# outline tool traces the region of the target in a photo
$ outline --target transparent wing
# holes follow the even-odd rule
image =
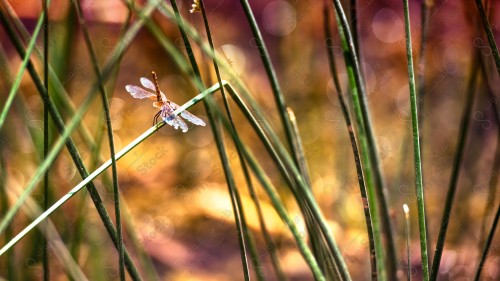
[[[145,90],[142,88],[138,86],[132,85],[126,85],[125,87],[126,91],[130,93],[134,98],[142,99],[147,98],[156,97],[156,94]]]
[[[187,111],[188,110],[185,110],[180,113],[180,114],[183,118],[187,120],[196,125],[202,126],[206,126],[205,122],[203,120]],[[168,102],[173,110],[175,110],[180,107],[180,106],[175,103],[171,101],[168,101]]]
[[[140,80],[141,84],[146,88],[151,89],[151,90],[156,91],[156,88],[153,82],[150,80],[144,77],[141,77]]]
[[[179,117],[172,114],[173,112],[171,108],[166,106],[162,108],[162,112],[161,116],[164,121],[171,126],[172,126],[176,129],[181,128],[182,132],[186,132],[188,131],[188,127],[186,123]]]
[[[152,90],[156,92],[156,88],[153,82],[150,80],[144,77],[141,77],[140,79],[141,83],[144,87]],[[167,101],[166,96],[160,91],[161,96],[163,101]]]

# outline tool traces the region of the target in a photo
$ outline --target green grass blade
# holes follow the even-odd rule
[[[500,56],[490,24],[483,5],[482,0],[475,0],[479,15],[489,42],[496,66],[498,75],[500,75]]]
[[[43,235],[44,240],[48,241],[47,245],[51,248],[53,253],[55,256],[63,266],[69,277],[71,277],[76,280],[88,280],[82,270],[71,256],[63,241],[63,240],[57,231],[53,223],[48,219],[43,224],[38,227]],[[23,211],[31,217],[35,217],[40,214],[43,210],[30,195],[23,206]],[[23,192],[18,188],[14,188],[18,190],[13,191],[12,189],[9,191],[19,193]],[[44,278],[49,278],[48,271],[46,275],[44,272]]]
[[[223,121],[226,128],[231,134],[235,142],[240,148],[247,162],[251,168],[268,195],[275,209],[292,233],[301,253],[311,269],[316,280],[325,280],[325,279],[317,262],[301,235],[296,226],[294,221],[289,217],[279,197],[265,173],[257,162],[254,156],[242,142],[229,123],[220,111],[216,110],[217,113]],[[230,89],[227,90],[231,93]]]
[[[114,200],[116,223],[117,240],[118,244],[119,276],[121,281],[125,281],[125,272],[124,251],[122,227],[121,219],[119,190],[118,181],[118,175],[116,163],[116,159],[114,158],[115,152],[114,139],[109,104],[101,72],[96,56],[85,21],[80,4],[80,2],[75,0],[73,2],[76,8],[76,11],[83,33],[84,40],[86,45],[97,80],[106,118],[106,124],[108,135],[112,173],[112,180]]]
[[[426,68],[426,57],[427,43],[429,35],[429,24],[431,17],[431,9],[434,4],[433,1],[422,1],[421,8],[421,39],[419,49],[418,65],[418,69],[416,78],[418,90],[418,96],[417,100],[419,109],[418,114],[419,123],[420,141],[423,145],[424,129],[424,120],[425,104],[424,100],[426,87],[425,89],[426,78],[425,80]],[[428,253],[431,258],[431,246],[432,241],[430,237],[429,229],[427,228]],[[405,146],[410,143],[409,139],[410,135],[406,133],[404,142]],[[422,163],[425,163],[423,158],[425,154],[422,150]],[[425,216],[427,220],[427,210]],[[424,177],[423,173],[422,175],[423,179]],[[429,263],[429,268],[431,266]],[[424,173],[424,170],[421,171]],[[429,258],[429,262],[431,259]]]
[[[229,162],[224,142],[215,121],[210,104],[206,101],[212,97],[208,97],[202,101],[204,101],[205,108],[216,144],[217,149],[223,168],[227,183],[233,209],[233,213],[236,224],[240,249],[240,255],[243,269],[243,273],[245,280],[250,280],[250,276],[247,257],[247,253],[244,232],[249,230],[244,230],[245,226],[244,221],[244,215],[241,204],[237,198],[236,186]],[[184,24],[177,7],[175,0],[171,0],[172,7],[174,11],[177,24],[179,28],[190,63],[194,73],[195,78],[194,81],[200,92],[205,88],[201,79],[201,74],[188,38],[184,28]]]
[[[494,172],[500,170],[500,142],[497,142],[494,156],[494,160],[493,165],[491,171],[491,176],[489,180],[489,185],[488,192],[491,196],[486,204],[483,214],[481,225],[481,229],[479,243],[479,247],[482,247],[485,241],[486,231],[486,223],[487,219],[491,214],[494,207],[494,203],[496,199],[498,181],[499,177],[499,173]],[[500,129],[496,129],[498,130],[497,135],[497,139],[500,139]]]
[[[408,68],[410,96],[412,124],[414,149],[415,180],[417,201],[419,225],[420,245],[423,276],[423,281],[429,281],[429,265],[427,249],[427,235],[425,215],[425,208],[424,191],[422,175],[422,166],[420,152],[421,152],[419,134],[417,101],[416,96],[415,79],[413,65],[412,45],[411,40],[411,34],[409,14],[408,0],[403,0],[404,7],[405,25],[406,48],[407,54]]]
[[[292,109],[288,107],[287,110],[287,116],[292,126],[293,131],[292,132],[293,135],[292,140],[293,149],[292,150],[294,153],[296,163],[298,163],[298,167],[305,182],[309,188],[312,188],[311,181],[309,175],[309,171],[306,160],[302,142],[300,135],[298,126],[296,118],[294,113]]]
[[[84,103],[85,105],[70,122],[68,130],[64,131],[63,137],[56,144],[53,156],[49,155],[48,161],[44,161],[32,180],[25,194],[28,194],[39,180],[40,174],[46,170],[57,154],[56,150],[61,150],[64,140],[68,140],[67,144],[74,161],[78,162],[77,166],[82,177],[85,178],[88,174],[83,163],[80,158],[76,149],[69,135],[82,117],[85,107],[88,107],[89,102],[96,91],[97,86],[95,82],[90,90],[90,94]],[[114,66],[134,37],[144,22],[140,19],[128,31],[124,38],[114,51],[104,69],[103,74],[103,78],[107,78]],[[89,192],[109,234],[117,247],[116,232],[107,212],[97,191],[93,183],[89,183]],[[24,52],[20,43],[14,33],[10,25],[5,25],[6,21],[5,15],[2,12],[0,17],[5,26],[19,53],[23,56]],[[127,251],[125,257],[128,270],[134,280],[141,280],[140,276],[131,259]],[[32,65],[28,63],[28,69],[33,78],[38,89],[41,94],[46,94],[44,90],[43,86]],[[19,207],[22,197],[11,210],[9,215],[0,223],[0,230],[5,227],[12,218]],[[52,103],[49,108],[58,128],[62,132],[64,129],[62,121]],[[145,14],[150,14],[158,3],[156,2],[151,2],[144,8]],[[45,97],[43,101],[50,102],[49,98]]]
[[[61,206],[74,195],[104,171],[111,166],[111,160],[108,160],[76,186],[61,198],[23,230],[13,239],[0,249],[0,256],[4,254],[9,249],[14,245],[31,230]],[[121,150],[115,155],[115,159],[118,160],[124,156],[143,141],[161,128],[166,123],[162,122],[156,126],[153,126]],[[196,96],[176,110],[173,114],[176,115],[199,102],[207,95],[219,89],[219,84],[216,84],[202,93]],[[52,149],[49,157],[53,154],[54,149]],[[45,162],[49,162],[45,160],[41,167],[44,167]]]
[[[491,247],[495,232],[497,228],[499,219],[500,217],[500,203],[499,203],[496,214],[488,235],[484,245],[480,260],[477,266],[474,277],[473,281],[479,281],[480,279],[481,273],[488,254]]]
[[[237,76],[233,72],[229,71],[229,75],[248,98],[247,100],[251,106],[251,112],[246,106],[238,95],[235,93],[233,88],[228,86],[228,90],[232,96],[236,97],[238,105],[244,107],[245,114],[251,121],[252,125],[258,133],[259,137],[263,140],[274,161],[278,163],[281,172],[285,174],[285,178],[290,180],[291,186],[295,186],[294,180],[301,185],[301,190],[308,189],[304,183],[291,157],[281,143],[269,124],[266,118],[259,118],[258,123],[252,113],[253,112],[261,117],[265,115],[257,104],[253,100]],[[314,210],[314,216],[320,223],[323,234],[328,243],[332,253],[336,252],[335,256],[346,276],[348,276],[346,267],[334,241],[333,237],[312,196],[305,191],[301,191],[307,193],[300,195],[304,197]],[[197,44],[202,48],[203,52],[213,58],[218,59],[218,57],[211,51],[209,46],[205,45],[196,31],[185,22],[184,25],[186,31]],[[155,37],[159,40],[163,40],[159,31],[151,22],[146,19],[146,24]],[[178,56],[177,52],[173,50],[174,61],[177,62],[182,70],[186,71],[182,58]],[[174,18],[173,12],[163,4],[159,9],[170,18]],[[224,61],[216,61],[225,69],[230,69]],[[262,131],[261,125],[265,127],[266,133]],[[276,146],[276,148],[271,143],[272,141]]]
[[[319,227],[330,251],[339,269],[341,276],[346,280],[351,280],[344,260],[336,244],[334,237],[319,208],[311,192],[304,182],[295,164],[289,154],[283,154],[282,151],[277,152],[261,128],[262,120],[257,120],[246,104],[230,85],[227,85],[226,88],[249,121],[275,162],[277,163],[279,168],[287,180],[287,170],[288,169],[292,170],[288,175],[291,176],[289,184],[291,187],[298,186],[296,192],[299,192],[296,196],[297,200],[304,200],[304,201]]]
[[[479,75],[479,60],[480,53],[476,52],[473,64],[471,66],[471,76],[467,88],[467,95],[463,110],[461,123],[459,129],[458,141],[451,173],[442,216],[433,259],[431,273],[431,280],[437,280],[442,255],[448,227],[450,221],[451,213],[458,184],[461,169],[464,163],[465,149],[473,112],[477,78]]]
[[[249,230],[242,207],[240,207],[242,215],[241,216],[242,227],[245,241],[247,241],[249,247],[252,265],[258,280],[263,281],[265,275],[263,271],[261,263],[251,231]],[[212,51],[215,52],[215,51],[207,16],[203,0],[198,1],[198,7],[201,12],[204,24],[208,42]],[[242,167],[248,189],[252,190],[250,177],[241,151],[237,145],[236,147],[239,161]],[[224,87],[221,87],[220,89],[226,113],[232,127],[236,128],[225,92]],[[219,68],[216,60],[212,59],[214,68],[219,85],[222,85],[222,80]],[[241,198],[237,189],[235,189],[235,198],[239,207],[242,206]],[[266,232],[265,223],[262,231]],[[273,267],[277,264],[273,259]],[[275,267],[275,271],[279,273],[279,269]],[[253,200],[257,207],[258,201]],[[262,218],[261,213],[259,215],[259,219]],[[264,221],[260,221],[261,227]],[[257,208],[258,213],[261,208]]]
[[[31,54],[34,48],[39,34],[42,28],[44,21],[45,11],[42,12],[38,20],[34,31],[32,37],[29,42],[26,50],[20,67],[16,75],[16,77],[8,95],[6,102],[0,114],[0,129],[2,128],[5,121],[10,108],[14,99],[14,97],[20,85],[22,77],[30,59]],[[10,23],[3,22],[4,25]],[[47,3],[50,3],[50,0],[47,0]]]
[[[368,198],[371,204],[372,220],[373,224],[378,268],[380,278],[385,279],[386,271],[384,265],[387,256],[388,267],[387,271],[390,279],[396,280],[397,262],[395,245],[389,212],[389,208],[387,204],[388,193],[380,165],[377,146],[374,136],[371,120],[366,102],[367,98],[366,91],[363,82],[363,76],[354,44],[354,39],[352,35],[343,9],[340,0],[332,0],[335,8],[341,42],[347,69],[355,113],[355,120],[358,126],[360,149],[368,194]],[[385,247],[379,237],[382,229],[385,239]],[[378,204],[376,204],[373,194],[375,194]]]
[[[53,96],[57,101],[61,103],[60,107],[66,110],[68,115],[70,116],[74,115],[76,111],[75,107],[70,98],[57,74],[57,69],[63,69],[62,64],[57,65],[53,68],[51,64],[49,64],[49,79],[50,85],[53,90]],[[19,19],[14,10],[8,5],[5,10],[11,21],[9,28],[12,24],[19,32],[21,37],[21,41],[28,41],[30,37],[28,32],[25,27]],[[81,136],[84,140],[84,143],[89,146],[89,150],[94,151],[97,149],[91,145],[94,143],[92,140],[91,134],[87,127],[83,122],[82,125],[77,128]],[[43,63],[42,55],[38,47],[34,49],[35,58],[39,62]],[[4,6],[9,4],[4,2],[3,2]],[[34,83],[38,83],[36,79]]]
[[[4,158],[3,150],[7,142],[6,137],[0,131],[0,142],[3,144],[0,147],[0,205],[2,206],[0,210],[3,214],[7,212],[9,203],[7,192],[6,184],[7,180],[7,169],[6,162]],[[7,274],[6,276],[8,280],[17,280],[17,277],[15,265],[15,260],[16,260],[14,252],[9,252],[6,257],[6,265],[1,266],[7,268]],[[4,241],[9,241],[12,237],[12,227],[8,226],[5,231],[4,236]]]
[[[348,110],[347,105],[343,97],[342,91],[337,73],[333,47],[333,43],[331,40],[329,45],[327,43],[327,52],[330,71],[337,92],[337,96],[340,104],[343,116],[347,126],[352,148],[358,177],[358,181],[362,202],[367,202],[363,206],[368,237],[370,253],[371,276],[372,280],[377,280],[377,263],[374,238],[370,208],[368,201],[366,187],[362,169],[358,147]],[[325,41],[329,39],[333,40],[330,29],[329,10],[325,1],[324,8],[324,25]]]
[[[277,76],[275,72],[266,46],[261,33],[254,16],[249,3],[248,0],[239,0],[245,13],[248,22],[251,28],[255,41],[255,43],[258,49],[264,66],[269,80],[270,81],[272,90],[282,123],[285,130],[286,136],[290,149],[293,149],[293,128],[291,123],[287,116],[285,100],[280,87]]]
[[[375,184],[374,180],[377,170],[372,160],[377,157],[375,150],[375,144],[370,142],[369,131],[370,125],[366,123],[368,119],[365,114],[366,110],[365,105],[363,105],[364,95],[364,87],[361,81],[361,72],[354,51],[353,41],[350,34],[346,28],[349,26],[343,24],[342,18],[346,16],[336,7],[336,19],[338,24],[340,37],[348,74],[355,120],[358,127],[358,139],[360,146],[361,161],[366,188],[370,214],[372,221],[374,244],[378,278],[385,280],[387,274],[385,266],[386,254],[391,255],[389,243],[390,239],[386,236],[388,250],[386,250],[382,241],[380,213],[379,204],[377,204],[377,198],[381,199],[380,193],[382,186]],[[385,235],[392,233],[386,229],[390,229],[390,225],[386,227]],[[384,207],[379,199],[380,208]],[[386,217],[382,215],[382,218]]]
[[[44,80],[45,90],[49,97],[49,80],[48,69],[49,61],[48,63],[49,53],[49,37],[48,2],[47,0],[43,0],[43,8],[44,12],[43,19],[44,30],[43,34],[44,36],[43,40],[44,44]],[[46,158],[49,150],[49,113],[48,108],[46,104],[44,104],[43,115],[44,122],[43,135],[44,135],[43,140],[44,140],[43,147],[43,158]],[[43,277],[44,281],[50,280],[50,269],[48,251],[48,245],[47,241],[45,237],[43,237],[42,245],[43,273]],[[47,210],[49,203],[49,170],[44,173],[43,185],[44,203],[44,209]],[[48,227],[46,225],[42,227]]]

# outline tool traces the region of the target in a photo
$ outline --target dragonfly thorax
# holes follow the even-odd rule
[[[153,102],[153,106],[157,108],[160,108],[164,106],[165,104],[165,102],[163,101],[155,101],[157,102]]]

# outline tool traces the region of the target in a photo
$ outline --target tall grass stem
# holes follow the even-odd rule
[[[406,51],[407,57],[409,84],[412,126],[414,149],[414,157],[415,181],[419,226],[420,244],[423,280],[428,281],[429,279],[429,263],[427,249],[427,235],[425,213],[425,209],[424,190],[422,174],[421,149],[420,144],[417,95],[416,91],[412,49],[411,31],[409,13],[409,7],[408,0],[403,0],[405,24]]]

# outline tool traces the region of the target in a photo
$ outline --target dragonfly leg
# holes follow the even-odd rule
[[[153,126],[158,124],[158,118],[159,118],[162,111],[160,110],[161,111],[157,111],[159,112],[155,114],[153,121]]]

